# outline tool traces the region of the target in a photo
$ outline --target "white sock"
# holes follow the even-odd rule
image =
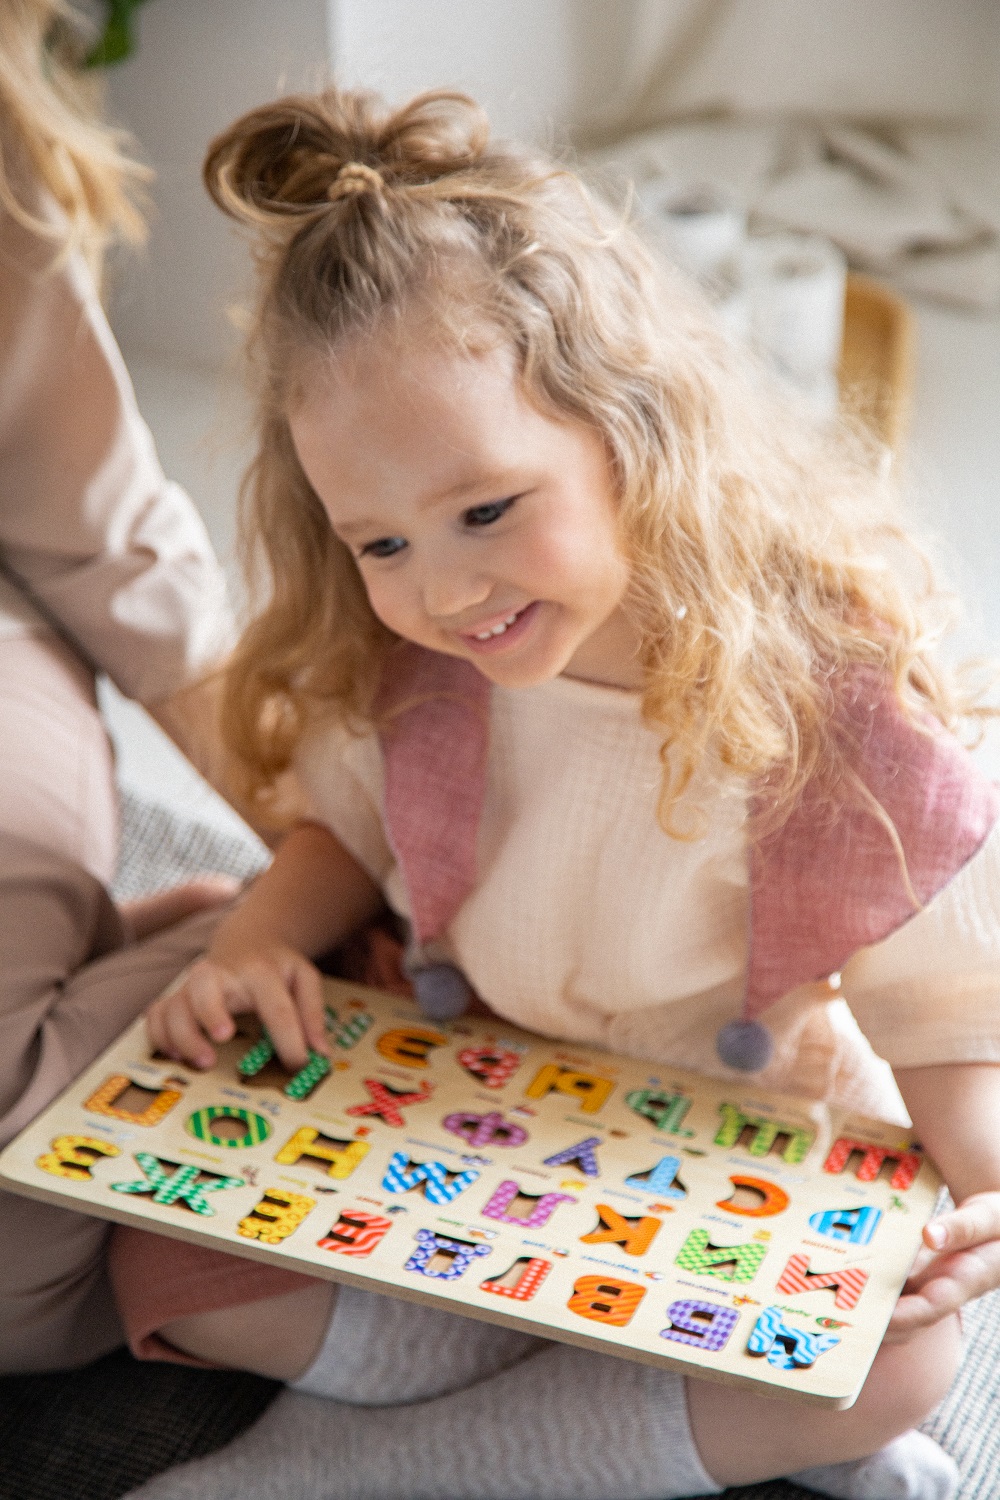
[[[682,1497],[722,1494],[701,1463],[691,1435],[683,1377],[675,1373],[571,1347],[549,1343],[514,1366],[471,1387],[437,1399],[385,1409],[353,1406],[284,1391],[254,1427],[219,1452],[169,1471],[132,1493],[131,1500],[271,1500],[278,1494],[285,1500],[678,1500]]]
[[[837,1500],[952,1500],[957,1493],[960,1478],[956,1463],[930,1438],[917,1430],[910,1430],[872,1456],[852,1462],[810,1468],[788,1476],[794,1482]]]
[[[388,1406],[427,1400],[464,1388],[504,1370],[547,1345],[547,1340],[442,1310],[341,1285],[325,1338],[313,1365],[291,1385],[296,1390],[357,1405]]]

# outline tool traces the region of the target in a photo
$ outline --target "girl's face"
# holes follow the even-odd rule
[[[299,460],[336,533],[356,558],[374,613],[392,632],[429,649],[469,660],[496,684],[514,688],[543,683],[562,673],[617,686],[639,686],[638,639],[623,609],[630,573],[619,542],[612,475],[602,440],[591,428],[575,421],[554,419],[531,406],[518,385],[512,355],[504,348],[473,356],[422,347],[414,337],[399,347],[357,342],[309,381],[288,420]]]

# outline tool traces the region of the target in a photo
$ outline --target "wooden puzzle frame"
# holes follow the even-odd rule
[[[143,1021],[137,1022],[0,1156],[0,1183],[14,1192],[322,1277],[435,1305],[599,1351],[835,1406],[849,1406],[861,1388],[938,1197],[941,1177],[902,1128],[758,1090],[751,1079],[725,1083],[584,1046],[543,1040],[489,1017],[430,1024],[407,1000],[328,980],[331,1062],[317,1056],[294,1078],[278,1068],[268,1038],[240,1037],[220,1049],[217,1067],[204,1074],[150,1055]]]

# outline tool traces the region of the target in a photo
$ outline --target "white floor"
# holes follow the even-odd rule
[[[912,514],[933,537],[936,554],[964,600],[966,619],[947,649],[962,657],[1000,651],[1000,317],[979,317],[924,307],[918,310],[919,335],[914,409],[906,469],[907,494]],[[200,507],[218,551],[238,578],[233,558],[236,496],[241,473],[249,457],[248,415],[235,378],[132,359],[131,367],[142,409],[155,434],[165,469],[188,489]],[[104,701],[118,751],[122,783],[148,797],[224,828],[239,827],[239,820],[191,769],[145,714],[109,690]],[[978,752],[984,766],[1000,779],[1000,726]]]

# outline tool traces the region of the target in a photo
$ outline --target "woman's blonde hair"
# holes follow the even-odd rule
[[[95,268],[108,241],[118,237],[135,242],[143,239],[144,221],[136,200],[139,187],[151,174],[125,152],[123,135],[99,121],[94,81],[81,74],[84,45],[79,19],[65,0],[1,0],[0,19],[0,207],[38,238],[52,243],[56,256],[79,248]],[[40,192],[54,202],[60,212],[57,217],[46,211]]]
[[[267,599],[243,636],[229,671],[223,728],[252,792],[264,798],[312,716],[330,710],[363,723],[392,635],[375,620],[352,556],[335,535],[297,460],[286,421],[307,361],[357,336],[399,327],[417,307],[454,347],[473,352],[491,338],[514,348],[525,390],[542,409],[585,423],[602,435],[617,479],[623,546],[632,564],[632,609],[642,632],[645,716],[664,730],[661,818],[668,829],[677,799],[706,753],[768,787],[771,812],[780,818],[816,772],[835,773],[831,683],[854,665],[885,673],[910,711],[927,710],[948,725],[964,705],[930,656],[932,587],[918,600],[886,555],[904,540],[871,443],[846,429],[822,428],[781,397],[715,325],[707,307],[569,173],[522,150],[493,144],[482,111],[462,94],[433,91],[392,112],[371,95],[332,90],[272,103],[245,115],[211,144],[204,171],[217,206],[254,233],[260,290],[249,342],[258,399],[258,447],[244,490],[246,559]]]

